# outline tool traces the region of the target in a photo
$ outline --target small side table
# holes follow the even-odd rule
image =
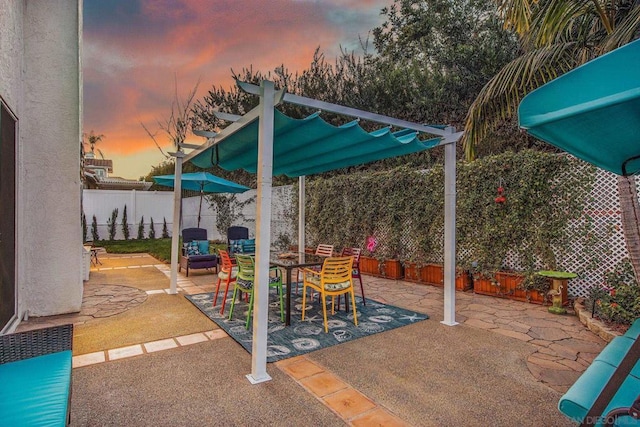
[[[98,255],[99,251],[104,251],[104,249],[102,248],[97,248],[93,247],[90,249],[91,253],[91,261],[93,265],[97,266],[98,264],[102,265],[102,262],[99,260]]]
[[[553,279],[553,287],[549,294],[551,294],[553,298],[553,305],[548,310],[553,313],[560,314],[566,313],[566,309],[562,308],[568,302],[567,287],[568,280],[575,278],[577,274],[569,272],[555,271],[540,271],[536,274],[545,277]]]

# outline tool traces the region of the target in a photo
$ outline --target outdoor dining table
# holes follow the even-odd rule
[[[285,325],[290,326],[291,310],[291,299],[292,277],[292,270],[297,268],[321,266],[326,258],[327,257],[304,253],[289,252],[289,253],[271,253],[270,265],[285,269],[286,287],[286,300],[285,321]]]

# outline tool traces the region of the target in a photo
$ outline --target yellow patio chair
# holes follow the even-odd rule
[[[324,262],[320,272],[310,269],[303,269],[303,291],[302,314],[302,320],[304,320],[306,307],[307,287],[311,288],[319,292],[323,311],[324,324],[326,333],[328,333],[328,326],[326,308],[326,296],[332,296],[332,314],[335,314],[335,297],[339,295],[350,293],[353,308],[354,324],[358,325],[352,274],[353,262],[353,257],[329,257]]]

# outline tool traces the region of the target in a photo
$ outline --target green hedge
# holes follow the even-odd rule
[[[568,222],[581,216],[584,202],[593,184],[596,169],[570,157],[529,150],[516,153],[507,153],[457,165],[457,241],[458,265],[488,274],[502,269],[508,250],[518,257],[523,270],[538,268],[561,268],[556,261],[563,251],[568,250],[566,229]],[[308,243],[314,245],[321,242],[334,244],[338,248],[349,246],[365,247],[367,236],[376,236],[378,245],[373,253],[364,253],[380,259],[397,259],[419,263],[442,262],[443,251],[444,203],[444,171],[442,165],[426,171],[415,171],[404,168],[372,174],[362,173],[315,180],[307,184],[306,214]],[[495,202],[498,186],[503,186],[506,203],[500,204]]]

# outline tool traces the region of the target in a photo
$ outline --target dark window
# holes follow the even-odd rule
[[[0,198],[2,209],[0,213],[0,329],[1,331],[14,316],[16,307],[15,254],[15,222],[16,200],[15,188],[16,156],[16,119],[0,98]]]

